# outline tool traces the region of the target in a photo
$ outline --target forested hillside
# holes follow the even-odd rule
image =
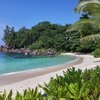
[[[48,48],[55,49],[57,51],[77,51],[79,47],[79,43],[80,33],[76,31],[70,32],[66,32],[66,31],[69,27],[70,26],[72,25],[68,24],[64,25],[66,26],[55,24],[51,24],[50,22],[46,21],[44,22],[42,22],[34,26],[30,29],[25,28],[25,27],[20,28],[18,31],[14,31],[14,27],[10,28],[9,26],[6,26],[6,29],[4,31],[4,35],[3,40],[6,44],[7,45],[13,48],[28,48],[32,50],[45,49],[50,49]]]
[[[30,29],[28,29],[24,27],[20,28],[18,31],[14,31],[14,27],[10,28],[9,26],[6,26],[6,28],[4,31],[4,35],[3,40],[5,43],[7,45],[12,48],[27,48],[32,50],[47,49],[53,49],[57,51],[66,51],[83,52],[88,53],[86,52],[91,52],[96,51],[92,54],[95,54],[95,52],[98,52],[100,56],[100,1],[98,0],[93,0],[87,1],[89,0],[83,1],[84,0],[79,0],[79,2],[75,9],[75,12],[80,13],[81,13],[81,17],[80,17],[79,21],[78,21],[72,25],[68,24],[64,25],[55,24],[51,24],[51,23],[47,21],[41,22],[34,26]]]

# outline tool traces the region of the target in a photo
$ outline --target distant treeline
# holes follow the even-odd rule
[[[6,26],[6,29],[4,31],[4,35],[3,40],[5,43],[7,45],[13,48],[28,48],[33,50],[40,49],[47,49],[49,48],[54,49],[58,51],[68,51],[73,50],[77,51],[76,50],[79,45],[79,41],[78,41],[80,36],[78,32],[70,33],[66,32],[66,31],[69,27],[70,26],[72,25],[68,24],[64,25],[66,26],[55,24],[51,24],[50,22],[46,21],[45,22],[41,22],[34,26],[30,29],[28,29],[24,27],[21,28],[17,31],[14,30],[14,27],[10,28],[9,26]]]
[[[6,30],[5,28],[4,33],[3,41],[4,41],[6,45],[11,46],[9,47],[17,49],[20,48],[27,48],[31,50],[48,49],[50,48],[56,50],[57,52],[60,51],[76,51],[74,52],[79,51],[90,52],[94,50],[95,50],[95,43],[94,46],[90,47],[91,45],[90,43],[84,47],[80,43],[81,34],[77,31],[73,31],[69,32],[65,31],[71,26],[70,24],[66,24],[65,26],[57,24],[51,24],[50,22],[46,21],[42,22],[41,22],[34,26],[30,29],[28,29],[24,27],[21,28],[17,31],[14,30],[14,27],[12,27],[6,26]]]

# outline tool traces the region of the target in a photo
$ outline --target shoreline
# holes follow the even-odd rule
[[[68,63],[64,64],[56,65],[43,68],[29,70],[17,72],[5,74],[1,74],[0,77],[0,87],[3,86],[9,85],[14,83],[29,79],[30,78],[32,78],[47,74],[61,70],[65,69],[78,64],[82,62],[83,60],[84,59],[80,57],[76,57],[76,58]]]
[[[70,53],[65,53],[62,55],[66,55],[66,54],[68,55],[77,57],[78,59],[77,61],[67,64],[62,65],[58,65],[54,67],[48,68],[43,69],[45,70],[36,71],[32,72],[34,71],[24,72],[26,73],[21,73],[14,75],[0,76],[0,90],[1,94],[4,90],[4,88],[7,92],[7,93],[12,89],[15,94],[16,94],[17,91],[22,92],[23,90],[29,88],[27,87],[34,88],[39,84],[43,85],[45,81],[46,83],[49,82],[51,76],[52,77],[56,77],[56,74],[61,75],[63,75],[63,71],[66,71],[68,68],[75,67],[76,69],[80,69],[84,70],[86,68],[92,68],[98,66],[96,65],[100,65],[100,58],[93,58],[93,56],[89,55],[80,54]]]
[[[0,74],[0,77],[11,75],[22,74],[22,73],[33,72],[47,69],[54,67],[53,68],[65,65],[73,63],[79,60],[79,57],[73,56],[74,57],[75,57],[73,60],[66,62],[63,64],[59,64],[51,66],[49,66],[42,68],[38,68],[26,70],[20,71],[11,72],[2,74]],[[63,55],[62,53],[61,55]],[[70,56],[69,54],[68,56]]]

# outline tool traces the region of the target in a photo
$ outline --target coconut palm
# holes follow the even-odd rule
[[[82,16],[79,21],[78,21],[70,27],[67,31],[72,31],[76,30],[80,32],[81,34],[82,39],[79,39],[82,41],[80,42],[84,44],[84,42],[93,41],[98,41],[96,42],[100,41],[100,0],[79,0],[79,4],[76,6],[75,11],[77,13],[83,13],[83,18]],[[84,15],[85,15],[87,16],[84,17]]]
[[[78,13],[85,13],[83,14],[89,16],[87,17],[83,17],[69,28],[67,31],[70,31],[77,30],[81,33],[82,37],[89,35],[91,35],[87,37],[86,39],[86,37],[83,39],[89,40],[87,38],[89,37],[89,39],[92,39],[96,37],[97,35],[96,34],[100,35],[100,0],[79,0],[79,3],[75,9],[75,12]]]
[[[98,28],[100,28],[100,0],[86,0],[79,3],[79,5],[75,8],[75,12],[79,12],[79,13],[83,12],[88,14],[89,17],[90,15],[91,23]],[[90,22],[89,21],[89,23],[90,23]]]

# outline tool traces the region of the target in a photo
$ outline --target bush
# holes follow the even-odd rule
[[[37,50],[41,49],[43,44],[42,41],[35,41],[37,42],[33,43],[27,47],[31,50]]]
[[[96,49],[96,50],[92,52],[92,55],[97,58],[98,57],[100,57],[100,49]]]
[[[88,53],[92,52],[98,48],[100,48],[100,34],[96,34],[98,35],[91,35],[84,37],[80,39],[80,51],[82,52],[86,52],[86,53],[90,52]]]
[[[75,70],[75,68],[69,69],[67,70],[69,71],[64,72],[64,75],[62,76],[58,76],[57,74],[56,78],[51,78],[50,82],[48,83],[50,84],[45,84],[45,87],[40,86],[45,92],[47,94],[47,98],[50,98],[47,100],[61,100],[59,99],[64,100],[99,100],[100,98],[100,69],[98,66],[96,69],[92,69],[88,70],[87,69],[83,72],[79,69],[80,70]]]
[[[100,40],[97,45],[97,49],[98,47],[100,50]]]
[[[48,84],[44,83],[44,86],[39,85],[39,87],[43,89],[44,90],[44,94],[41,94],[39,91],[38,93],[38,89],[37,86],[35,90],[33,89],[24,90],[22,94],[18,92],[17,93],[15,97],[15,99],[12,99],[12,91],[7,95],[5,91],[1,96],[0,94],[0,100],[96,100],[100,100],[100,67],[96,67],[95,69],[91,69],[83,71],[79,69],[80,70],[75,70],[75,68],[68,69],[66,72],[63,72],[63,76],[58,76],[57,74],[56,78],[51,78],[49,83]]]

